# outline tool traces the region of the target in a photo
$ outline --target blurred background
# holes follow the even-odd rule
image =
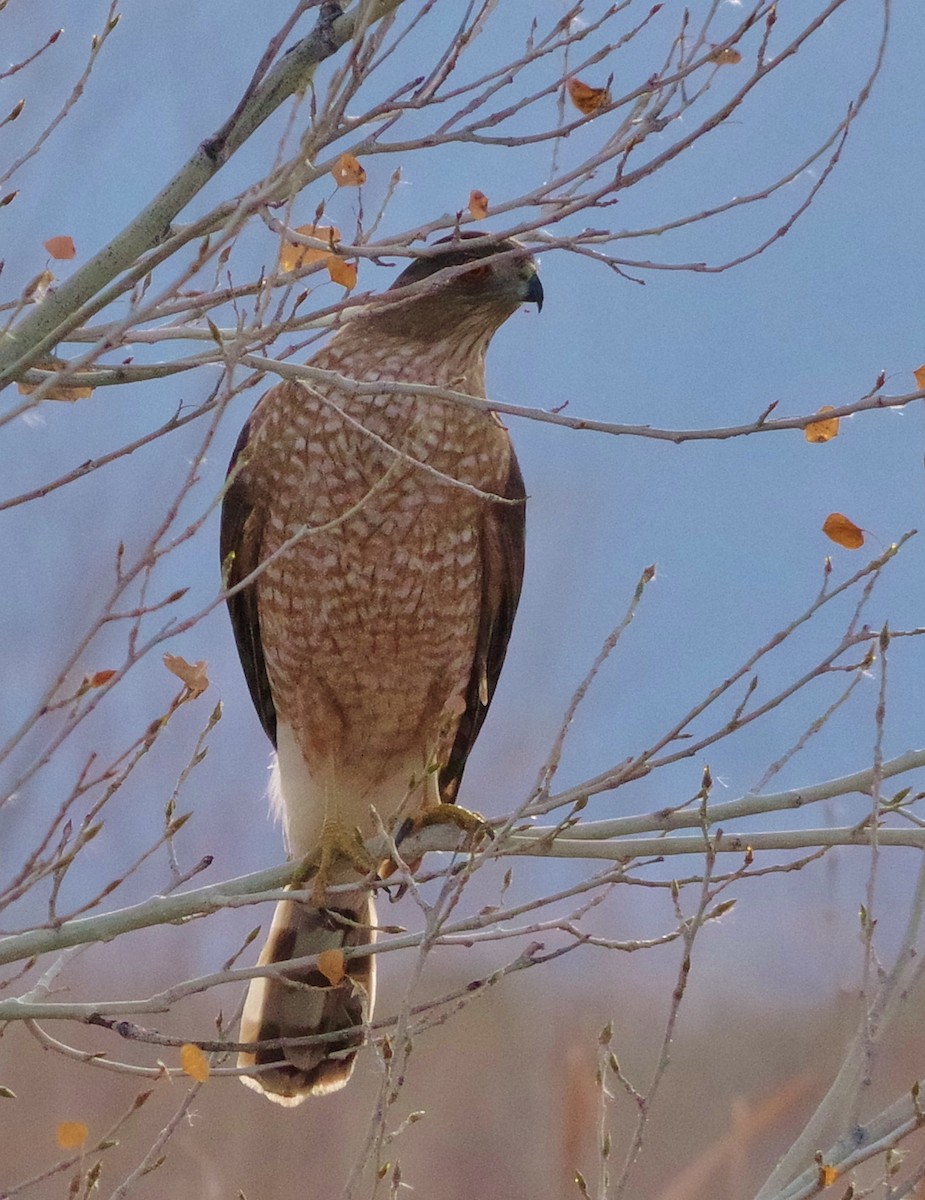
[[[659,569],[633,624],[594,683],[567,743],[557,784],[569,787],[641,751],[814,599],[828,554],[838,583],[921,521],[922,411],[920,405],[849,418],[835,442],[808,447],[800,431],[681,445],[510,421],[530,495],[527,580],[503,679],[464,784],[463,804],[499,816],[529,795],[572,695],[649,563]],[[885,394],[908,394],[925,353],[920,294],[923,271],[921,10],[906,0],[897,4],[884,69],[832,176],[788,236],[742,267],[720,273],[643,269],[641,287],[578,255],[543,253],[544,311],[518,313],[496,337],[488,364],[492,398],[595,419],[682,429],[747,424],[774,402],[781,416],[857,400],[886,372]],[[634,1194],[682,1199],[703,1194],[699,1163],[716,1197],[749,1196],[822,1093],[855,1018],[862,959],[856,911],[865,898],[870,855],[846,849],[797,874],[773,875],[736,890],[736,911],[701,934],[673,1058]],[[507,979],[414,1045],[405,1108],[428,1112],[395,1143],[409,1182],[430,1199],[572,1195],[571,1167],[593,1174],[597,1032],[612,1019],[615,1052],[641,1088],[651,1071],[680,961],[678,945],[633,955],[588,949]],[[288,4],[129,2],[79,104],[15,180],[20,194],[0,212],[1,300],[14,299],[46,265],[45,239],[70,234],[81,265],[125,225],[231,111]],[[203,433],[196,423],[34,502],[1,511],[0,742],[19,729],[111,589],[118,543],[129,557],[146,545],[196,455]],[[165,647],[208,666],[211,690],[184,709],[108,810],[107,825],[64,890],[69,904],[84,903],[158,837],[165,805],[218,698],[225,711],[179,802],[195,814],[179,840],[182,869],[213,854],[204,884],[281,862],[281,835],[265,808],[268,747],[251,707],[223,609]],[[802,53],[773,74],[733,119],[604,214],[615,229],[647,228],[769,186],[823,141],[871,70],[880,34],[879,8],[857,0],[836,11]],[[229,1081],[207,1084],[161,1169],[134,1189],[140,1198],[324,1196],[338,1191],[361,1141],[375,1095],[375,1065],[368,1055],[346,1092],[285,1113]],[[127,389],[100,389],[78,405],[47,403],[0,430],[0,499],[26,492],[160,425],[182,404],[201,403],[217,380],[206,371]],[[42,1052],[21,1027],[0,1036],[0,1083],[13,1088],[0,1141],[0,1189],[54,1160],[53,1125],[83,1119],[96,1137],[129,1105],[139,1083]],[[372,213],[402,167],[384,228],[401,231],[463,208],[475,187],[497,204],[546,178],[551,150],[456,146],[402,157],[371,157],[362,203]],[[0,876],[13,875],[93,752],[112,757],[164,709],[177,689],[156,652],[139,664],[75,738],[0,811]],[[2,70],[27,56],[60,25],[66,32],[28,71],[0,80],[0,113],[28,97],[22,118],[0,131],[4,163],[22,153],[67,97],[108,8],[99,0],[36,0],[2,12]],[[219,966],[268,912],[242,909],[184,927],[147,932],[90,953],[68,978],[69,998],[142,996]],[[689,799],[709,761],[720,801],[750,789],[836,696],[846,677],[815,686],[711,753],[592,801],[592,818],[647,811]],[[627,248],[627,257],[670,263],[722,263],[772,235],[808,189],[800,178],[758,205]],[[794,787],[871,766],[878,682],[875,672],[771,786]],[[923,649],[905,638],[892,649],[884,750],[888,757],[923,744]],[[864,617],[873,628],[915,629],[923,622],[923,551],[915,538],[886,572]],[[219,586],[215,513],[199,534],[160,564],[158,592],[189,587],[185,612],[209,603]],[[597,909],[589,927],[612,938],[656,937],[674,924],[665,893],[624,886]],[[627,92],[657,70],[681,12],[667,3],[658,21],[587,82]],[[522,47],[532,14],[550,25],[567,6],[516,2],[500,7],[465,74],[485,71]],[[270,164],[286,115],[280,112],[195,200],[185,220],[258,179]],[[804,630],[760,674],[769,690],[804,670],[848,622],[850,599]],[[891,852],[878,881],[878,936],[887,955],[906,913],[918,852]],[[181,516],[192,520],[216,497],[235,438],[257,395],[233,401]],[[435,953],[422,986],[435,996],[509,961],[506,946]],[[463,6],[446,4],[407,41],[382,73],[382,90],[420,72]],[[883,1097],[908,1086],[922,1051],[921,996],[887,1054]],[[518,861],[509,896],[519,900],[567,886],[589,873],[582,863]],[[296,200],[293,223],[310,223],[320,197],[342,231],[354,227],[357,192],[322,185]],[[246,280],[276,261],[277,239],[257,223],[240,238],[228,266]],[[862,803],[847,800],[747,828],[850,823],[865,815]],[[156,1021],[162,1031],[211,1037],[215,994]],[[829,511],[843,511],[867,531],[867,546],[854,554],[827,541],[820,526]],[[95,639],[72,678],[121,662],[125,631],[114,627]],[[155,1056],[102,1033],[56,1030],[77,1044],[150,1065]],[[166,886],[166,860],[156,855],[112,901],[132,903]],[[182,1097],[180,1084],[157,1086],[146,1118],[151,1138]],[[47,745],[46,727],[13,756],[3,792]],[[41,896],[4,913],[4,933],[42,919]],[[382,1013],[402,997],[403,961],[385,962]],[[399,270],[362,263],[359,288],[384,289]],[[129,1145],[111,1153],[109,1188],[138,1160]],[[615,1104],[615,1140],[631,1126],[633,1105],[622,1095]],[[470,905],[497,901],[499,874],[486,874]],[[805,14],[780,3],[781,39]],[[732,29],[743,9],[724,3],[716,27]],[[340,287],[319,285],[319,305],[340,300]],[[738,87],[733,67],[715,88]]]

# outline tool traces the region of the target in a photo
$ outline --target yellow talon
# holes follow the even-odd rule
[[[349,829],[338,821],[325,822],[319,847],[310,857],[309,866],[317,863],[310,902],[318,907],[324,907],[326,903],[326,892],[330,882],[333,869],[337,863],[345,861],[361,875],[366,876],[376,872],[377,862],[367,850],[358,829]]]
[[[481,814],[466,809],[452,803],[440,803],[424,810],[413,822],[410,832],[434,825],[451,824],[475,838],[483,836],[493,839],[494,833]]]

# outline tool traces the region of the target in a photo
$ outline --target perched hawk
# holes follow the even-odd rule
[[[333,382],[280,382],[262,397],[237,441],[222,511],[221,553],[229,588],[264,567],[228,604],[245,676],[262,725],[277,750],[273,787],[284,823],[288,852],[318,867],[312,894],[278,904],[260,964],[371,943],[375,914],[369,893],[358,884],[373,866],[360,841],[377,833],[374,811],[385,825],[454,803],[466,761],[485,716],[502,666],[522,585],[525,488],[507,432],[494,414],[433,397],[387,391],[359,394]],[[415,260],[389,291],[422,283],[410,296],[379,300],[353,316],[310,363],[351,380],[434,385],[483,398],[485,353],[495,331],[526,301],[542,305],[543,293],[532,257],[513,240],[475,249],[458,237],[432,258]],[[244,1082],[286,1106],[345,1085],[374,1002],[374,959],[367,955],[346,960],[347,976],[335,987],[316,969],[252,981],[241,1021],[241,1040],[249,1043],[350,1030],[345,1036],[312,1045],[270,1047],[240,1054],[239,1065],[265,1067]],[[325,905],[325,888],[355,882],[356,892],[337,892]]]

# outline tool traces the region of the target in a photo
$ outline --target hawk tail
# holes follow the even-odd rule
[[[375,982],[375,956],[369,955],[344,960],[345,978],[335,985],[315,967],[297,969],[280,976],[254,978],[250,984],[240,1024],[240,1041],[254,1043],[273,1039],[298,1038],[349,1030],[344,1037],[318,1043],[242,1051],[238,1057],[238,1067],[265,1068],[252,1076],[240,1076],[243,1083],[285,1106],[297,1105],[308,1095],[320,1095],[342,1088],[351,1076],[357,1051],[365,1037],[360,1027],[368,1021],[373,1005]],[[293,900],[283,900],[277,905],[266,943],[257,962],[259,966],[370,943],[376,916],[371,896],[365,894],[349,897],[349,906],[321,908]]]

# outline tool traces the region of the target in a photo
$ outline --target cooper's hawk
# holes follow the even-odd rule
[[[228,599],[236,642],[254,705],[277,754],[273,786],[291,856],[311,858],[318,869],[311,897],[278,904],[260,964],[371,943],[376,915],[367,890],[335,893],[325,905],[325,888],[357,881],[371,867],[360,840],[376,833],[375,811],[388,828],[400,818],[454,802],[465,764],[488,708],[506,651],[522,580],[525,491],[507,431],[494,414],[450,400],[387,391],[359,394],[344,383],[282,381],[262,397],[237,442],[222,512],[221,554],[229,588],[262,567],[253,582]],[[349,319],[310,363],[352,381],[427,384],[483,398],[485,352],[494,333],[525,301],[542,305],[543,294],[533,259],[513,240],[477,250],[457,238],[431,258],[417,260],[398,277],[390,291],[463,266],[413,295],[372,304]],[[253,980],[242,1017],[241,1041],[255,1042],[350,1030],[344,1037],[310,1045],[265,1048],[240,1054],[239,1065],[267,1068],[244,1081],[283,1105],[338,1088],[347,1082],[374,1001],[374,958],[347,958],[345,979],[337,986],[315,969]]]

